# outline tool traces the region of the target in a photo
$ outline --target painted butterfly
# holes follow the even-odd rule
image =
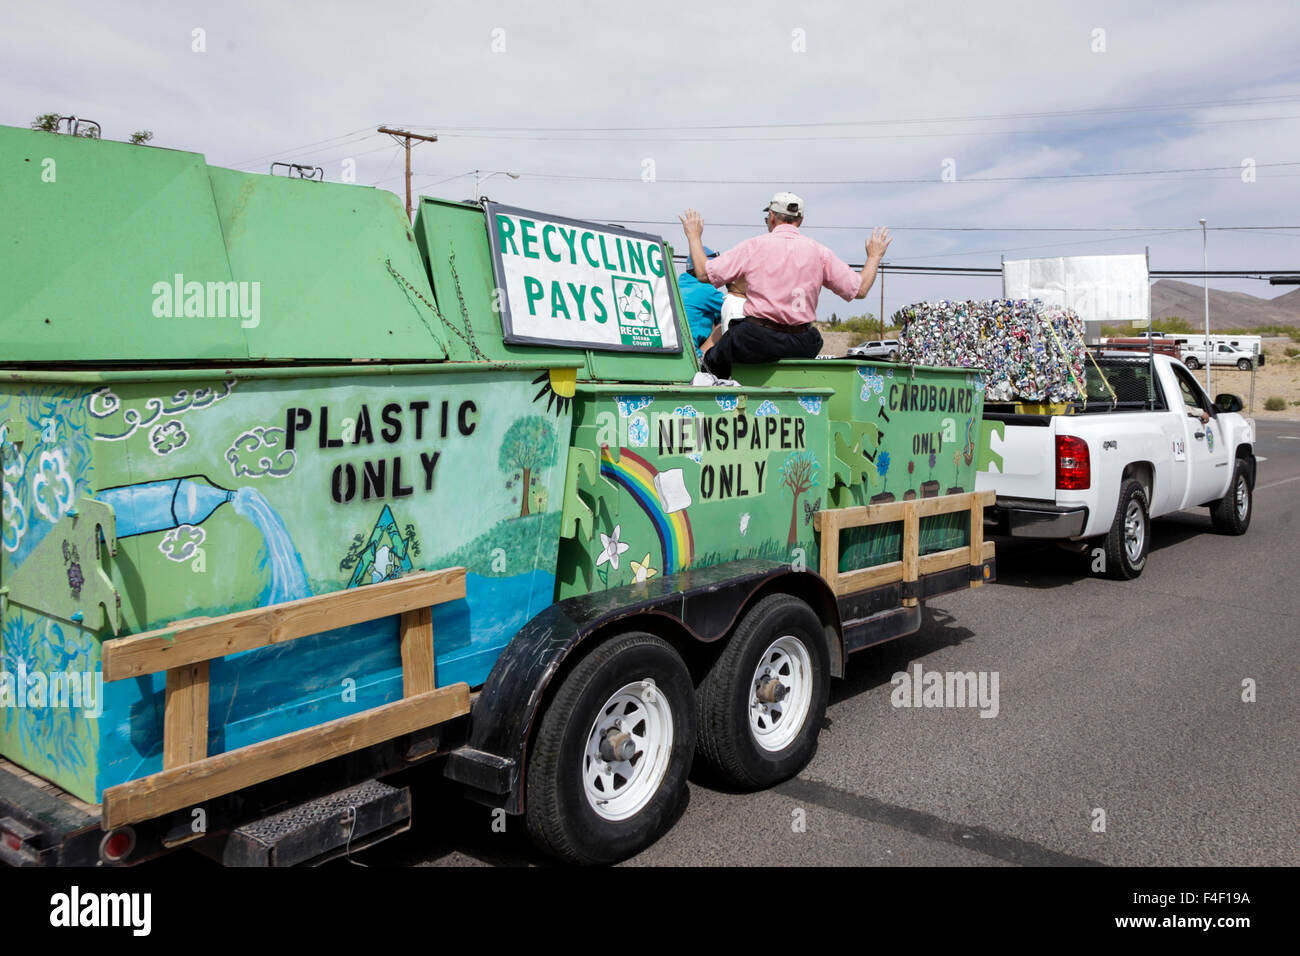
[[[822,499],[819,497],[812,502],[806,500],[803,502],[804,512],[804,520],[806,525],[811,523],[814,515],[820,508]]]

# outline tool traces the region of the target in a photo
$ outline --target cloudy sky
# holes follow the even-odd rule
[[[473,171],[519,173],[482,180],[479,192],[519,206],[647,229],[685,248],[677,214],[689,205],[705,216],[705,244],[723,249],[762,229],[760,209],[775,190],[792,189],[807,201],[805,229],[850,262],[860,262],[871,225],[888,225],[896,235],[886,259],[898,264],[994,267],[1007,258],[1149,251],[1154,270],[1201,267],[1201,217],[1207,218],[1212,269],[1300,269],[1300,11],[1294,1],[1211,3],[716,2],[664,4],[500,2],[129,3],[45,1],[0,11],[0,123],[21,126],[49,111],[93,118],[113,140],[150,128],[156,145],[202,152],[211,164],[265,172],[273,159],[320,165],[332,181],[354,168],[357,183],[403,192],[402,150],[374,129],[384,123],[440,136],[412,152],[416,192],[461,200],[476,192]],[[890,275],[885,286],[886,313],[919,299],[998,295],[999,279]],[[1212,285],[1269,297],[1289,290],[1250,280],[1212,280]],[[827,293],[820,312],[845,306]]]

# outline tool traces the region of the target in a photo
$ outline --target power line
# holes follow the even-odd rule
[[[344,145],[340,143],[334,143],[335,140],[341,140],[371,130],[369,126],[343,134],[293,148],[279,150],[249,159],[232,165],[235,168],[246,166],[287,154],[300,152],[303,150],[327,144]],[[377,134],[370,131],[366,136],[359,136],[356,142]]]
[[[1278,116],[1083,127],[1039,128],[1004,130],[955,130],[940,132],[922,132],[799,136],[676,136],[667,138],[652,136],[564,135],[526,135],[483,133],[441,132],[447,139],[539,142],[601,142],[669,144],[678,143],[730,143],[753,142],[776,143],[851,141],[901,139],[1004,136],[1026,135],[1045,136],[1107,132],[1140,131],[1163,128],[1198,127],[1300,119],[1300,114]]]
[[[962,117],[957,116],[794,123],[677,125],[673,126],[593,127],[534,126],[522,127],[487,125],[436,125],[406,124],[413,128],[434,128],[446,131],[565,132],[646,132],[820,128],[847,126],[914,125],[934,123],[971,122],[1016,119],[1032,119],[1063,116],[1118,113],[1170,111],[1197,108],[1232,107],[1300,101],[1300,94],[1282,94],[1274,96],[1194,101],[1175,104],[1141,105],[978,115]]]
[[[1112,171],[1095,173],[1052,174],[998,177],[964,177],[947,181],[933,178],[913,179],[812,180],[793,178],[771,179],[686,179],[656,178],[655,183],[702,185],[827,185],[832,186],[855,185],[877,185],[979,183],[994,183],[1102,179],[1130,176],[1140,177],[1199,172],[1241,171],[1241,165],[1228,166],[1192,167],[1147,170]],[[543,179],[591,182],[634,182],[644,185],[645,181],[640,176],[618,177],[557,173],[525,172],[520,175]],[[1255,169],[1300,166],[1300,161],[1256,164]]]
[[[1175,226],[1089,227],[955,226],[897,226],[889,225],[890,232],[912,231],[923,232],[1149,232],[1201,231],[1198,226]],[[1300,229],[1297,225],[1276,225],[1272,226],[1250,226],[1206,227],[1210,231],[1266,231]],[[862,231],[872,227],[860,225],[811,223],[799,227],[804,231],[813,229]],[[679,220],[661,220],[616,218],[610,221],[629,224],[679,226]],[[704,223],[711,228],[719,227],[756,229],[762,224],[757,222],[750,223]]]

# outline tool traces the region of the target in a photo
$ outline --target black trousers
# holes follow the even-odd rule
[[[810,323],[802,330],[795,332],[785,332],[772,329],[748,318],[732,323],[716,345],[704,356],[704,368],[719,378],[730,378],[733,364],[761,364],[784,358],[815,358],[821,351],[823,340],[819,331]]]

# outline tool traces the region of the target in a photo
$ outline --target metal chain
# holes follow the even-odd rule
[[[391,265],[391,259],[386,259],[386,266],[391,275],[400,281],[424,304],[436,315],[444,327],[457,336],[470,350],[474,356],[483,361],[488,361],[489,357],[477,347],[462,296],[460,300],[462,313],[465,319],[468,338],[453,324],[447,320],[437,307],[426,299],[416,287]],[[458,297],[460,294],[460,286],[458,278],[456,282]]]
[[[457,293],[460,308],[468,339],[467,343],[473,352],[482,360],[487,360],[487,356],[478,349],[474,333],[463,294],[461,283],[454,263],[456,254],[452,252],[448,260]]]

